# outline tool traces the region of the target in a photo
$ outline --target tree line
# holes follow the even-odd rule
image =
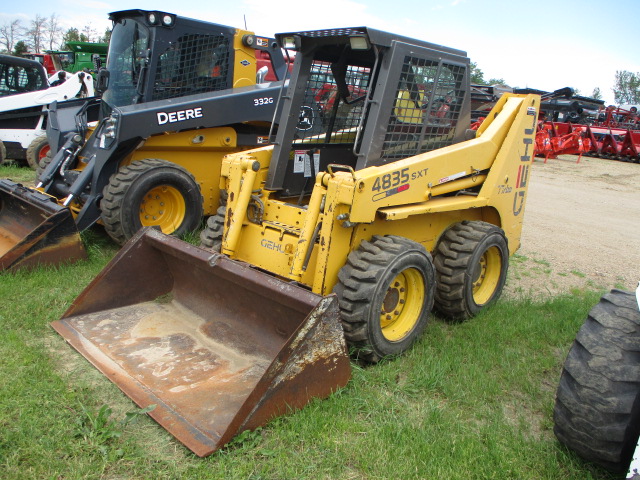
[[[612,90],[614,94],[614,100],[619,105],[625,105],[640,104],[640,72],[636,73],[624,70],[616,71],[614,86]],[[483,71],[478,67],[476,63],[471,62],[471,83],[482,85],[497,85],[510,87],[503,78],[497,79],[493,78],[485,80]],[[603,95],[601,89],[597,86],[590,95],[584,95],[599,100],[603,100]],[[578,89],[574,89],[576,95],[583,95]]]
[[[72,28],[65,29],[60,23],[58,14],[52,13],[48,18],[37,14],[35,18],[25,23],[19,19],[8,21],[0,26],[0,52],[20,56],[27,52],[34,53],[39,53],[49,50],[66,50],[65,44],[70,41],[101,42],[109,42],[110,30],[108,28],[102,35],[89,24],[80,29]]]

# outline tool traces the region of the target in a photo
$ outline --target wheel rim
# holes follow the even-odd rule
[[[412,268],[403,271],[393,279],[386,293],[381,307],[380,318],[380,325],[383,336],[390,341],[401,341],[413,329],[419,318],[425,300],[425,285],[423,275],[416,269]]]
[[[488,302],[492,297],[499,283],[502,269],[502,260],[499,248],[494,246],[485,251],[476,265],[472,277],[472,289],[474,302],[478,305],[482,305]]]
[[[176,231],[183,222],[186,212],[186,204],[184,198],[177,188],[167,185],[161,185],[150,190],[141,201],[140,208],[140,221],[142,226],[160,226],[162,232],[166,234],[170,234]]]
[[[38,153],[38,161],[40,161],[47,156],[47,155],[50,150],[50,148],[49,144],[47,144],[43,146]]]

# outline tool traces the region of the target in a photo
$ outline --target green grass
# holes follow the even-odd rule
[[[9,179],[15,182],[20,183],[27,185],[33,184],[35,177],[35,171],[28,168],[23,167],[11,162],[7,162],[7,163],[0,165],[0,179]]]
[[[0,338],[0,469],[3,478],[208,478],[269,479],[310,478],[393,479],[397,478],[596,479],[608,478],[604,473],[585,463],[559,445],[552,432],[552,413],[555,390],[563,359],[589,307],[597,302],[598,292],[588,292],[542,301],[503,301],[470,322],[455,325],[433,318],[423,338],[406,355],[364,368],[354,363],[351,383],[325,401],[315,401],[301,411],[279,418],[256,432],[248,432],[236,438],[228,447],[203,460],[194,456],[134,406],[120,391],[69,347],[49,327],[114,254],[115,248],[99,233],[91,231],[84,236],[91,258],[77,265],[0,275],[0,321],[5,332]],[[122,288],[136,288],[123,282]]]
[[[140,410],[124,394],[63,341],[48,325],[62,314],[116,252],[116,248],[97,227],[82,234],[90,259],[73,265],[0,275],[0,323],[4,331],[0,338],[0,478],[5,479],[353,479],[606,479],[610,476],[564,449],[554,438],[552,416],[555,391],[564,358],[589,308],[596,303],[601,292],[578,290],[567,296],[545,299],[503,300],[471,321],[454,325],[433,317],[422,339],[404,356],[366,367],[353,363],[353,379],[326,401],[314,401],[302,410],[280,417],[257,431],[240,434],[225,448],[202,460],[192,454]],[[23,173],[2,165],[0,176],[15,178]],[[514,267],[528,259],[514,256]],[[122,289],[137,288],[123,280]]]

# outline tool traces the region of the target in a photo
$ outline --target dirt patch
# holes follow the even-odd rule
[[[505,294],[509,296],[525,295],[542,296],[570,293],[574,289],[592,288],[606,290],[613,288],[635,289],[640,279],[640,164],[584,157],[577,163],[577,156],[564,155],[545,163],[539,158],[533,163],[525,214],[521,247],[512,259]]]

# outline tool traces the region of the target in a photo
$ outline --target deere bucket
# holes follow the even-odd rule
[[[70,210],[57,204],[54,198],[8,180],[0,180],[0,271],[28,268],[43,264],[55,265],[64,262],[71,262],[86,258],[86,253]]]
[[[56,331],[141,407],[157,406],[148,414],[200,457],[209,455],[244,430],[253,429],[292,409],[302,408],[312,397],[326,397],[350,379],[350,368],[335,296],[321,297],[293,284],[284,282],[219,254],[209,252],[149,228],[139,231],[80,295],[59,321],[51,324]]]

